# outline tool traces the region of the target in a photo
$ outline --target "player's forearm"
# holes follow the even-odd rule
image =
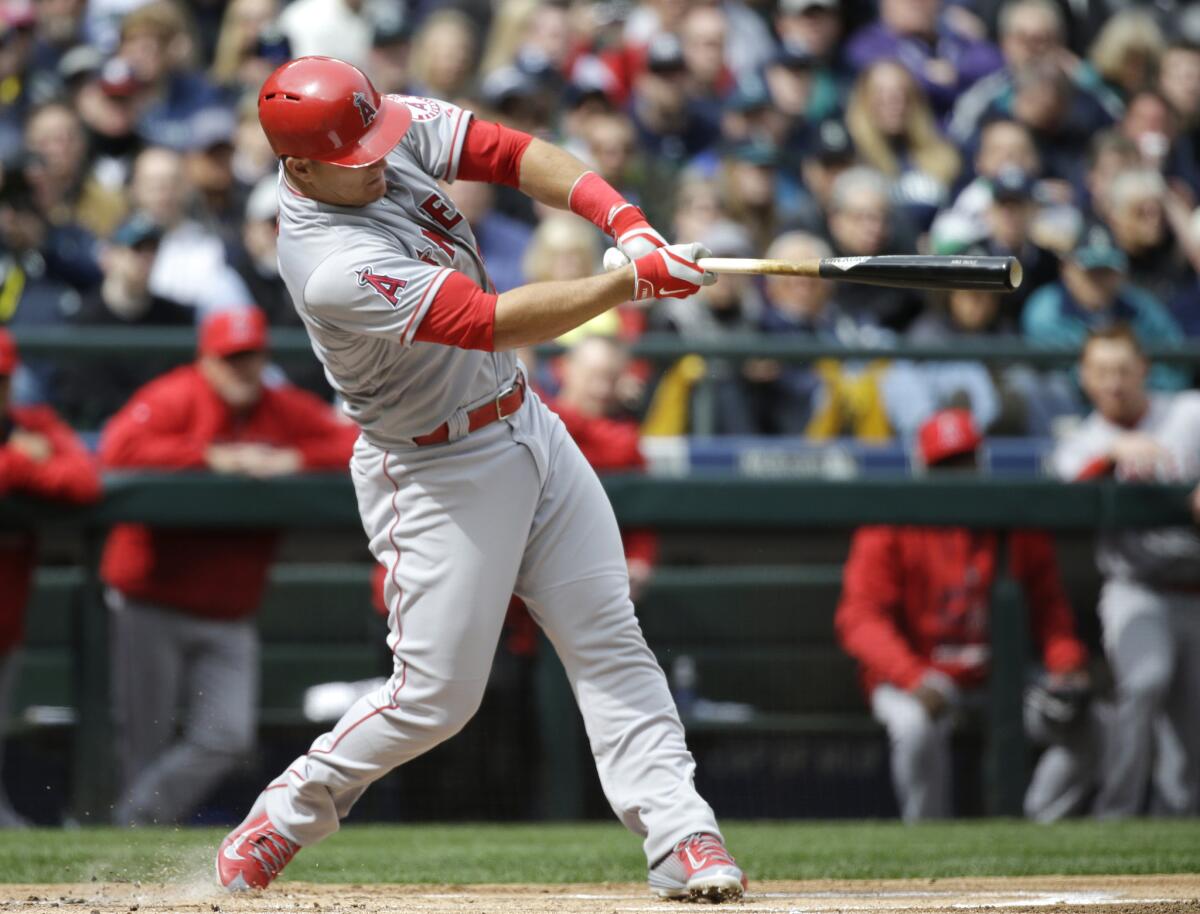
[[[552,340],[601,313],[631,298],[633,294],[635,275],[631,266],[613,272],[577,280],[536,283],[523,286],[501,294],[496,301],[493,334],[493,349],[502,351]]]
[[[535,137],[525,151],[520,161],[520,190],[540,203],[560,209],[568,209],[571,189],[588,168],[584,163],[571,153]]]

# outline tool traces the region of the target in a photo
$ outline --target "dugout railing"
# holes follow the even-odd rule
[[[951,524],[1004,529],[1031,527],[1063,532],[1189,523],[1188,487],[1102,483],[1066,485],[1044,480],[1017,481],[974,478],[833,481],[817,479],[755,480],[724,477],[668,479],[624,475],[604,480],[620,521],[667,531],[779,534],[807,530],[847,530],[865,523]],[[74,808],[82,821],[105,817],[113,788],[112,733],[108,701],[107,619],[97,573],[100,546],[107,528],[120,521],[191,527],[263,527],[339,531],[362,536],[350,482],[343,476],[296,477],[266,482],[193,474],[108,476],[102,503],[86,509],[48,505],[23,499],[0,499],[0,527],[37,527],[49,543],[60,537],[77,537],[84,555],[70,627],[72,678],[68,694],[76,711],[73,759]],[[1021,697],[1029,649],[1023,605],[1017,587],[1003,577],[997,582],[992,619],[994,654],[987,747],[988,809],[997,814],[1018,814],[1025,781],[1026,748],[1021,723]],[[543,784],[543,812],[568,819],[583,813],[580,740],[546,740],[543,770],[558,774]],[[665,570],[656,587],[683,611],[690,592],[721,586],[751,592],[769,570],[702,568]],[[551,653],[544,650],[540,713],[542,731],[569,735],[580,727],[566,683]],[[736,625],[738,614],[755,612],[752,600],[730,605],[728,622]],[[749,722],[756,727],[787,726],[787,720],[765,717]],[[652,646],[661,617],[647,625]]]

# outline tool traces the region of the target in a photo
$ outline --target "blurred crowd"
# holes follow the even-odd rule
[[[909,437],[939,407],[965,407],[989,434],[1043,435],[1085,405],[1073,377],[967,361],[924,365],[887,358],[892,342],[952,343],[1024,338],[1034,344],[1079,343],[1089,329],[1128,321],[1147,346],[1170,346],[1200,331],[1200,9],[1183,2],[1121,4],[1110,0],[724,0],[412,2],[397,0],[2,0],[0,21],[0,325],[22,326],[186,326],[213,310],[256,303],[274,326],[298,323],[274,262],[276,163],[256,120],[256,90],[274,67],[293,56],[328,53],[360,65],[382,91],[444,98],[572,149],[646,214],[670,240],[705,242],[716,255],[792,257],[916,252],[1014,254],[1027,277],[1019,292],[930,295],[800,279],[727,277],[691,299],[618,309],[584,329],[628,342],[650,330],[702,342],[750,332],[880,348],[879,359],[803,364],[686,358],[657,372],[633,362],[619,407],[653,434],[778,434],[884,440]],[[604,239],[575,217],[543,210],[512,190],[462,182],[448,192],[472,225],[496,287],[599,271]],[[98,427],[164,364],[118,358],[81,364],[30,358],[13,394],[19,402],[49,401],[77,427]],[[329,394],[315,365],[290,372],[291,380],[320,395]],[[1151,375],[1155,388],[1180,389],[1191,377],[1161,365]],[[535,378],[552,395],[560,382],[557,366],[542,365]]]

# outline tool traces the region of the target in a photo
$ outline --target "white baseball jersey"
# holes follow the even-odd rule
[[[1124,428],[1093,412],[1076,432],[1060,443],[1052,457],[1054,472],[1062,478],[1075,481],[1090,463],[1108,454],[1115,440],[1131,430],[1147,435],[1164,447],[1171,456],[1170,465],[1157,468],[1159,481],[1194,481],[1200,478],[1200,392],[1190,391],[1176,394],[1152,394],[1146,414],[1134,428]],[[1190,527],[1101,531],[1099,538],[1097,562],[1104,576],[1136,580],[1155,585],[1200,583],[1200,536]]]
[[[416,97],[392,96],[410,107],[413,122],[401,142],[386,156],[387,195],[366,207],[341,207],[318,202],[291,189],[281,167],[278,254],[282,275],[332,387],[344,398],[346,411],[372,443],[383,448],[401,447],[450,420],[461,410],[482,403],[511,382],[518,366],[511,352],[490,353],[414,341],[414,337],[440,287],[452,270],[459,270],[487,291],[493,290],[468,222],[457,212],[437,183],[454,181],[471,113],[443,101]]]

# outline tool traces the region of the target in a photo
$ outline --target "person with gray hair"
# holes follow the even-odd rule
[[[1160,173],[1148,168],[1141,167],[1120,171],[1113,180],[1108,193],[1107,221],[1116,245],[1128,258],[1128,280],[1150,292],[1162,302],[1173,302],[1194,274],[1186,253],[1188,239],[1187,214],[1191,209],[1178,200]]]
[[[1120,98],[1106,86],[1092,67],[1072,54],[1066,46],[1066,23],[1061,8],[1052,0],[1010,0],[1001,7],[998,18],[999,45],[1004,59],[1004,68],[980,80],[957,100],[947,131],[950,137],[960,145],[968,144],[978,133],[990,113],[995,111],[1013,91],[1015,73],[1038,59],[1048,59],[1056,63],[1088,102],[1095,105],[1111,120],[1119,119],[1123,108]]]
[[[828,218],[830,240],[836,256],[871,256],[890,253],[912,253],[915,234],[897,231],[891,196],[892,183],[877,170],[862,165],[845,170],[835,179],[831,188]],[[890,330],[903,331],[923,308],[923,298],[913,290],[846,284],[839,284],[836,293],[846,312],[858,322],[877,323]],[[898,239],[905,236],[911,240],[902,245]]]

